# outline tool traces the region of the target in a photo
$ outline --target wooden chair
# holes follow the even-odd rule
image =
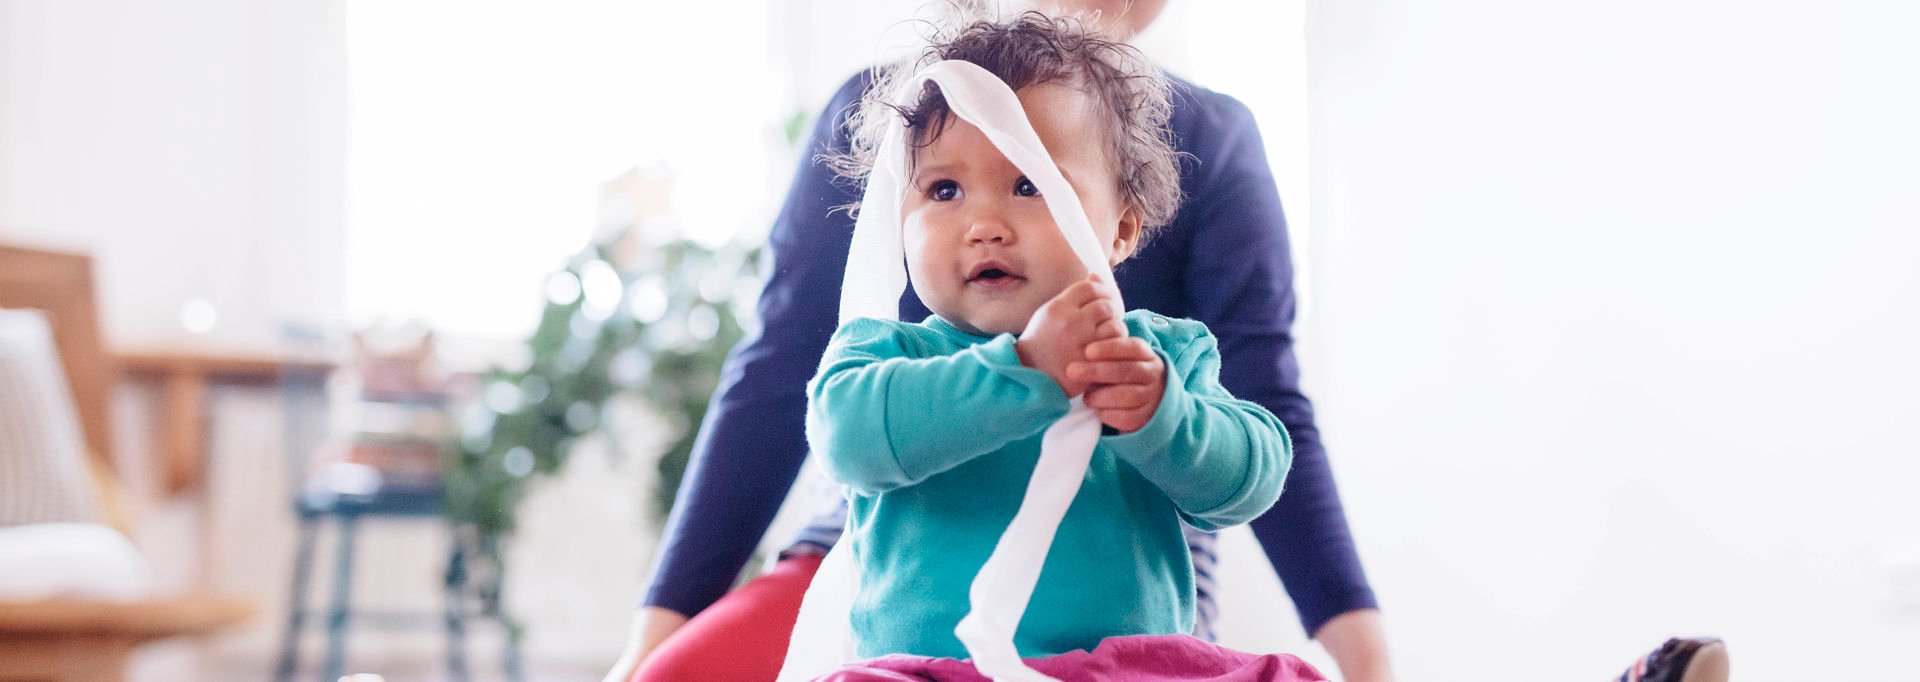
[[[203,635],[246,621],[256,610],[248,601],[195,593],[153,595],[138,600],[112,601],[66,597],[27,602],[0,601],[0,681],[31,680],[123,680],[128,656],[140,644],[169,637]],[[84,255],[0,245],[0,308],[31,308],[46,311],[82,426],[90,466],[108,524],[127,534],[130,526],[119,493],[110,446],[109,392],[117,371],[101,337],[89,257]]]

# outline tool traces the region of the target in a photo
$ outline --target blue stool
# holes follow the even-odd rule
[[[519,627],[505,614],[499,594],[502,582],[497,537],[483,537],[467,529],[449,528],[452,540],[443,578],[445,604],[442,612],[354,612],[350,606],[357,533],[362,520],[445,519],[444,487],[438,469],[443,435],[413,430],[403,423],[399,432],[379,431],[380,422],[356,424],[351,443],[373,452],[409,451],[417,456],[389,476],[363,464],[331,464],[312,480],[290,480],[299,528],[286,628],[275,676],[280,682],[291,682],[300,671],[298,658],[302,633],[322,611],[308,608],[307,592],[314,563],[317,537],[329,519],[336,527],[333,588],[325,613],[327,641],[322,680],[334,682],[345,672],[346,639],[350,625],[396,628],[444,628],[447,639],[447,664],[451,680],[468,680],[465,639],[469,614],[498,621],[507,631],[503,670],[510,681],[523,679],[519,645]],[[356,399],[362,409],[424,413],[428,417],[448,414],[451,397],[419,372],[417,364],[432,354],[430,335],[412,350],[385,357],[362,348],[356,365],[362,381]],[[327,372],[297,372],[283,376],[283,417],[290,476],[298,477],[308,471],[306,455],[317,450],[335,433]],[[330,357],[327,329],[310,323],[283,323],[283,339],[290,355]]]
[[[518,628],[501,609],[499,572],[470,593],[469,556],[477,556],[498,566],[498,542],[491,539],[473,540],[455,532],[444,578],[446,602],[443,614],[352,611],[350,595],[358,526],[363,518],[438,518],[443,516],[443,491],[437,486],[380,486],[367,493],[349,495],[312,487],[296,499],[300,535],[295,562],[287,628],[275,676],[281,682],[293,681],[298,672],[299,641],[306,625],[314,620],[305,603],[319,529],[330,518],[337,527],[334,585],[326,613],[327,643],[322,680],[336,680],[345,673],[345,645],[350,623],[387,628],[445,627],[447,639],[447,657],[450,679],[462,681],[468,679],[465,650],[466,621],[469,616],[468,599],[478,597],[482,604],[478,615],[501,621],[508,634],[503,668],[509,680],[523,680]]]

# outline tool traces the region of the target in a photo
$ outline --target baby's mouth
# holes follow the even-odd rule
[[[974,266],[970,269],[966,281],[970,284],[976,284],[991,286],[1009,285],[1026,279],[1013,271],[1005,264],[998,261],[985,261]]]

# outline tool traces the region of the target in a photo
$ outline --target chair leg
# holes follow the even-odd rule
[[[493,568],[491,604],[493,615],[504,627],[506,634],[506,645],[504,667],[505,677],[511,682],[521,682],[525,679],[520,647],[521,627],[507,612],[504,597],[504,564],[500,556],[499,538],[494,534],[482,538],[482,549]]]
[[[452,546],[445,578],[445,622],[447,633],[447,649],[449,677],[456,682],[465,682],[468,678],[464,644],[466,609],[464,604],[467,570],[461,539],[457,530],[453,535]]]
[[[339,526],[336,571],[332,603],[328,620],[328,644],[322,680],[329,681],[338,680],[343,675],[347,628],[350,612],[350,597],[357,517],[351,513],[339,516]]]
[[[477,539],[477,546],[473,548],[472,560],[485,568],[480,573],[475,587],[479,594],[482,615],[497,621],[505,632],[505,645],[503,671],[508,682],[522,682],[525,678],[520,646],[522,633],[520,625],[506,611],[504,597],[504,567],[500,555],[499,536],[481,533]]]
[[[524,682],[525,678],[520,646],[521,632],[518,622],[508,621],[504,671],[509,682]]]
[[[318,523],[314,518],[302,515],[301,519],[288,608],[288,621],[276,670],[275,678],[277,682],[291,682],[298,673],[298,652],[301,636],[304,631],[308,588]]]

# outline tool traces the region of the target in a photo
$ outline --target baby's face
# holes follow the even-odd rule
[[[953,116],[937,139],[918,151],[902,208],[909,275],[916,292],[931,311],[964,330],[985,336],[1021,332],[1038,307],[1088,274],[1055,223],[1039,190],[973,125]],[[1016,92],[1041,141],[1084,206],[1097,238],[1112,265],[1127,256],[1140,231],[1136,213],[1126,207],[1098,123],[1084,95],[1064,86],[1043,83]]]

